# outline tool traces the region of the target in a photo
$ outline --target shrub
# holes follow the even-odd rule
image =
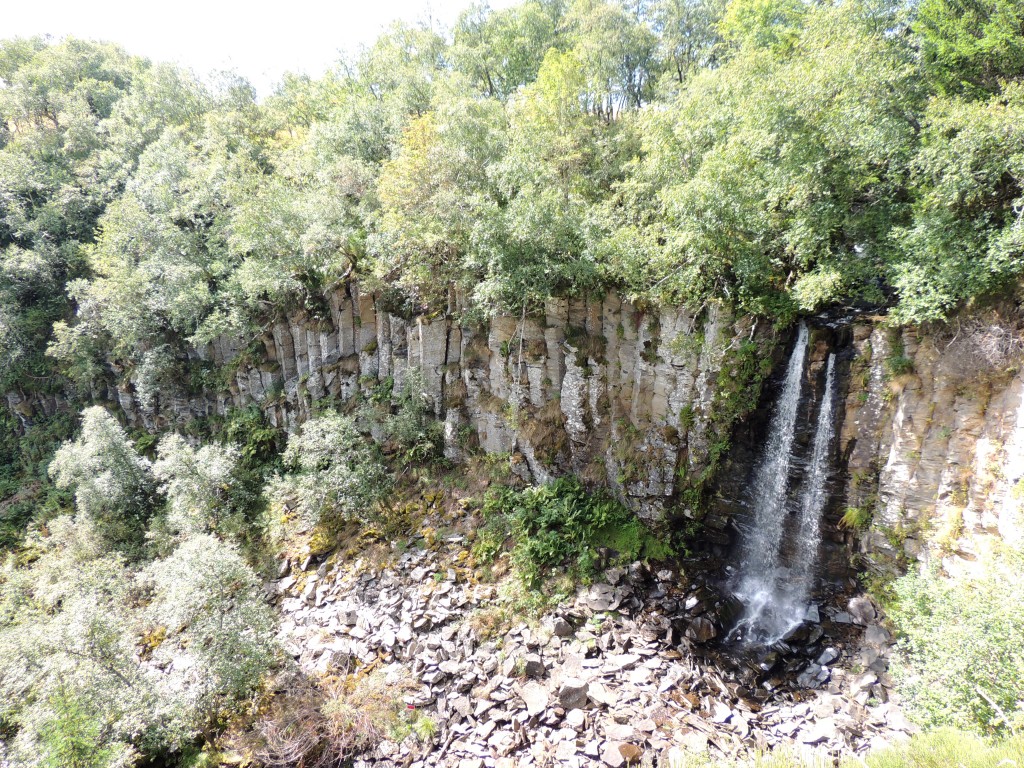
[[[229,411],[221,432],[223,437],[228,443],[240,446],[240,461],[243,468],[256,472],[260,472],[276,467],[283,435],[282,431],[269,425],[263,412],[256,405],[243,409],[233,409]]]
[[[425,462],[440,456],[443,446],[442,425],[434,416],[422,373],[418,368],[407,370],[401,392],[394,393],[394,381],[390,378],[378,383],[365,385],[363,390],[365,401],[358,413],[361,422],[375,425],[380,429],[373,434],[390,443],[400,451],[404,461],[414,463]]]
[[[153,467],[153,474],[160,483],[160,491],[167,497],[169,526],[174,532],[183,534],[202,533],[210,531],[220,532],[232,527],[230,523],[233,516],[231,490],[240,452],[233,446],[225,447],[210,445],[195,449],[178,434],[169,434],[160,440],[158,447],[158,458]]]
[[[271,608],[265,604],[258,579],[233,547],[205,534],[189,538],[168,558],[152,563],[142,573],[129,569],[122,554],[106,552],[104,540],[93,530],[89,520],[64,517],[50,522],[48,535],[35,534],[27,543],[35,559],[30,567],[16,568],[12,561],[0,573],[0,722],[17,729],[9,745],[13,764],[21,766],[133,766],[135,753],[151,756],[182,749],[257,690],[268,668],[276,661],[275,622]]]
[[[422,462],[440,455],[442,448],[442,434],[440,422],[435,419],[426,397],[423,393],[425,386],[422,375],[417,368],[408,372],[404,387],[395,412],[386,418],[383,424],[386,436],[397,443],[403,451],[408,461]]]
[[[1004,732],[1020,725],[1024,712],[1024,633],[1024,569],[1018,557],[996,560],[983,575],[943,578],[936,570],[907,574],[892,585],[895,601],[890,616],[900,636],[899,653],[894,659],[893,672],[911,715],[925,726],[949,726],[977,732]]]
[[[158,643],[152,654],[155,662],[173,662],[173,669],[161,684],[168,692],[187,690],[187,705],[193,719],[209,717],[231,707],[229,701],[243,699],[255,691],[276,658],[276,623],[272,609],[264,602],[259,580],[234,547],[208,535],[196,535],[185,540],[172,555],[149,566],[143,577],[153,586],[153,601],[146,612],[151,626],[167,628],[166,639]]]
[[[280,503],[293,505],[303,523],[309,528],[340,519],[373,519],[376,515],[375,505],[382,500],[390,488],[390,479],[374,445],[360,434],[353,419],[336,413],[330,413],[306,422],[300,434],[290,436],[283,460],[288,473],[275,479],[271,485],[271,496]]]
[[[897,377],[910,374],[914,372],[914,364],[913,359],[904,354],[900,353],[888,358],[885,362],[886,369],[889,375],[893,377]]]
[[[586,580],[601,566],[599,549],[606,547],[611,550],[613,562],[631,562],[643,556],[666,556],[668,548],[660,547],[638,518],[604,492],[588,494],[576,478],[562,478],[550,484],[517,491],[507,487],[492,488],[485,499],[483,510],[486,523],[476,553],[483,557],[494,556],[498,550],[498,541],[511,538],[513,563],[525,583],[532,588],[539,587],[546,573],[562,569],[575,579]]]
[[[9,744],[16,765],[118,765],[114,757],[128,754],[124,746],[140,733],[153,727],[156,697],[136,659],[134,641],[139,623],[131,610],[132,577],[119,554],[102,554],[103,543],[86,520],[73,521],[66,516],[50,522],[50,536],[32,536],[28,543],[37,558],[31,568],[6,567],[0,575],[0,720],[16,725],[18,731]],[[88,762],[104,755],[110,756],[109,762]]]
[[[112,546],[136,553],[139,549],[149,516],[154,488],[149,462],[139,456],[124,430],[110,414],[98,405],[83,410],[81,434],[76,440],[66,442],[58,449],[50,466],[49,472],[58,488],[73,488],[77,514],[90,520],[102,537]]]

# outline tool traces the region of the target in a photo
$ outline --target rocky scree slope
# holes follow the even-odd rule
[[[396,744],[386,739],[354,763],[358,766],[442,766],[477,767],[668,765],[674,753],[707,751],[719,757],[745,758],[760,750],[782,746],[832,756],[853,754],[903,738],[914,729],[891,700],[887,666],[891,641],[869,599],[852,599],[848,610],[823,609],[820,624],[805,628],[788,652],[737,663],[715,649],[727,606],[702,582],[699,562],[686,564],[691,577],[673,567],[656,569],[641,563],[607,570],[602,580],[584,588],[535,623],[512,622],[511,629],[492,636],[485,616],[508,605],[503,585],[476,581],[466,534],[454,533],[429,546],[420,538],[386,564],[375,566],[362,558],[282,561],[281,578],[267,588],[284,615],[280,640],[304,671],[314,678],[360,668],[376,668],[404,692],[403,704],[427,714],[439,728],[425,743],[412,736]]]

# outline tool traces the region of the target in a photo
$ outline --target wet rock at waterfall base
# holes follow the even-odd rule
[[[706,643],[717,637],[718,633],[716,627],[708,618],[702,617],[698,617],[690,621],[685,631],[685,636],[690,640],[696,643]]]

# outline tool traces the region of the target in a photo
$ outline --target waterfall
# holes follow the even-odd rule
[[[776,609],[779,575],[779,558],[786,517],[787,488],[808,338],[808,327],[801,322],[796,343],[789,361],[783,387],[772,416],[762,459],[757,467],[751,488],[754,504],[753,524],[745,532],[742,551],[742,562],[736,594],[745,607],[744,616],[731,634],[746,639],[757,638],[772,641],[785,632],[778,632],[778,613]]]
[[[834,415],[834,353],[828,357],[824,392],[818,415],[809,471],[801,498],[798,534],[796,541],[797,549],[793,568],[794,600],[795,611],[806,605],[810,594],[821,536],[821,520],[827,500],[827,483],[831,466],[831,448],[835,434]]]
[[[743,615],[728,637],[751,643],[773,644],[804,620],[812,584],[820,539],[820,522],[827,498],[826,491],[834,432],[834,355],[830,355],[827,366],[825,391],[818,413],[811,458],[802,488],[797,520],[790,524],[789,481],[808,340],[808,328],[802,323],[788,364],[782,389],[770,421],[767,439],[751,485],[753,521],[743,532],[741,565],[734,584],[734,592],[744,606]],[[791,562],[783,563],[783,543],[787,536],[793,541]]]

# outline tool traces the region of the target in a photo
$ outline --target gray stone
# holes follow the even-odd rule
[[[585,707],[587,703],[589,686],[587,682],[574,678],[568,678],[560,684],[557,695],[560,705],[567,709],[581,709]]]
[[[546,673],[546,669],[544,664],[539,656],[535,654],[530,654],[524,657],[524,670],[527,677],[538,678],[544,677]]]
[[[618,700],[617,694],[606,686],[599,682],[594,682],[589,685],[587,693],[589,699],[600,705],[611,707],[615,706]]]
[[[583,598],[584,604],[594,612],[602,612],[617,609],[620,603],[620,598],[615,588],[610,585],[601,583],[592,585]]]
[[[719,701],[714,701],[712,708],[712,721],[716,723],[726,723],[731,719],[734,713],[727,705]]]
[[[607,741],[601,751],[601,759],[605,764],[614,768],[625,765],[626,759],[620,750],[621,743],[612,741]]]
[[[528,714],[532,716],[540,714],[547,709],[548,701],[548,690],[544,685],[534,682],[530,682],[521,687],[521,696],[526,706]]]
[[[876,617],[876,611],[870,599],[865,596],[858,596],[851,599],[847,606],[847,611],[853,619],[854,622],[861,625],[867,625],[872,623]]]
[[[864,643],[869,646],[872,646],[879,649],[889,644],[891,638],[887,630],[878,625],[871,625],[866,628],[864,635]]]
[[[800,741],[806,744],[814,744],[835,739],[837,734],[835,722],[833,718],[825,718],[814,722],[807,730],[801,730],[799,737]]]
[[[573,633],[573,629],[571,624],[567,620],[562,617],[556,617],[552,623],[552,631],[555,636],[560,637],[570,637]]]
[[[823,666],[830,664],[839,657],[839,653],[835,648],[829,647],[822,651],[822,653],[816,658],[816,663]]]
[[[586,713],[580,709],[572,709],[565,714],[565,724],[569,727],[578,730],[582,729],[584,727],[586,720]]]
[[[458,713],[460,717],[464,719],[467,718],[472,710],[472,704],[469,698],[465,696],[461,696],[456,698],[451,702],[451,706],[454,711]]]
[[[607,739],[615,741],[625,742],[633,739],[635,735],[635,729],[630,724],[624,724],[615,723],[605,726],[604,732]]]

